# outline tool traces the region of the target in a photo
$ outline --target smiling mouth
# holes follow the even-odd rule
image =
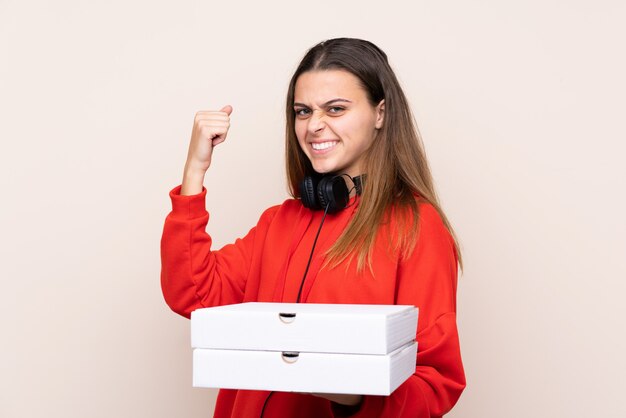
[[[316,143],[312,143],[310,144],[312,148],[316,151],[322,151],[327,150],[335,146],[338,142],[339,141],[328,141],[326,142]]]

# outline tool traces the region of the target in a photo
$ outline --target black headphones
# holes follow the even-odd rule
[[[305,176],[300,185],[300,194],[301,200],[304,206],[313,210],[324,210],[328,207],[327,213],[336,213],[347,207],[349,200],[350,191],[343,177],[348,176],[354,184],[354,189],[359,196],[362,191],[362,176],[358,176],[353,178],[345,174],[334,174],[330,173],[322,176]]]

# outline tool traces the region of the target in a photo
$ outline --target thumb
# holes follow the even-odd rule
[[[219,111],[224,112],[225,112],[229,115],[231,114],[233,109],[232,106],[228,105],[226,105]]]

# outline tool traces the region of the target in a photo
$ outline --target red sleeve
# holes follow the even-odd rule
[[[200,194],[189,196],[181,196],[179,186],[170,191],[172,210],[166,218],[161,241],[161,286],[165,300],[172,310],[186,317],[196,308],[238,303],[242,302],[248,274],[255,252],[255,240],[257,240],[259,225],[251,230],[246,236],[217,251],[211,250],[212,240],[205,230],[210,216],[205,208],[206,188]],[[259,224],[268,223],[275,211],[271,209],[264,213]]]
[[[350,418],[420,418],[441,417],[453,407],[465,387],[465,377],[461,357],[456,322],[457,258],[453,240],[433,206],[422,204],[420,208],[419,235],[415,249],[411,255],[400,263],[398,270],[398,283],[396,303],[400,305],[416,305],[419,309],[419,317],[417,334],[418,350],[415,374],[399,387],[389,397],[373,396],[365,396],[360,410]]]

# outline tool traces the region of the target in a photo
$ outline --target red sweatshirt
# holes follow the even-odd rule
[[[419,207],[419,235],[414,251],[406,259],[388,251],[388,232],[396,227],[394,219],[381,227],[374,248],[371,271],[367,267],[358,273],[355,260],[334,268],[322,267],[325,252],[339,236],[353,215],[358,204],[326,217],[303,288],[302,301],[312,303],[396,304],[418,306],[419,320],[417,332],[418,350],[415,373],[389,396],[366,396],[354,418],[421,418],[441,416],[452,408],[466,385],[460,353],[456,323],[457,260],[453,241],[435,209],[429,204],[421,203]],[[170,192],[173,209],[166,219],[161,244],[162,269],[161,282],[164,297],[171,309],[187,318],[197,308],[253,301],[270,302],[295,302],[322,213],[304,208],[299,200],[291,199],[264,212],[256,226],[244,237],[218,250],[211,250],[212,239],[205,231],[209,216],[205,208],[205,191],[195,196],[181,196],[178,186]],[[268,401],[263,418],[329,418],[343,416],[328,400],[311,395],[277,392]],[[259,418],[269,392],[242,390],[219,390],[214,418]]]

